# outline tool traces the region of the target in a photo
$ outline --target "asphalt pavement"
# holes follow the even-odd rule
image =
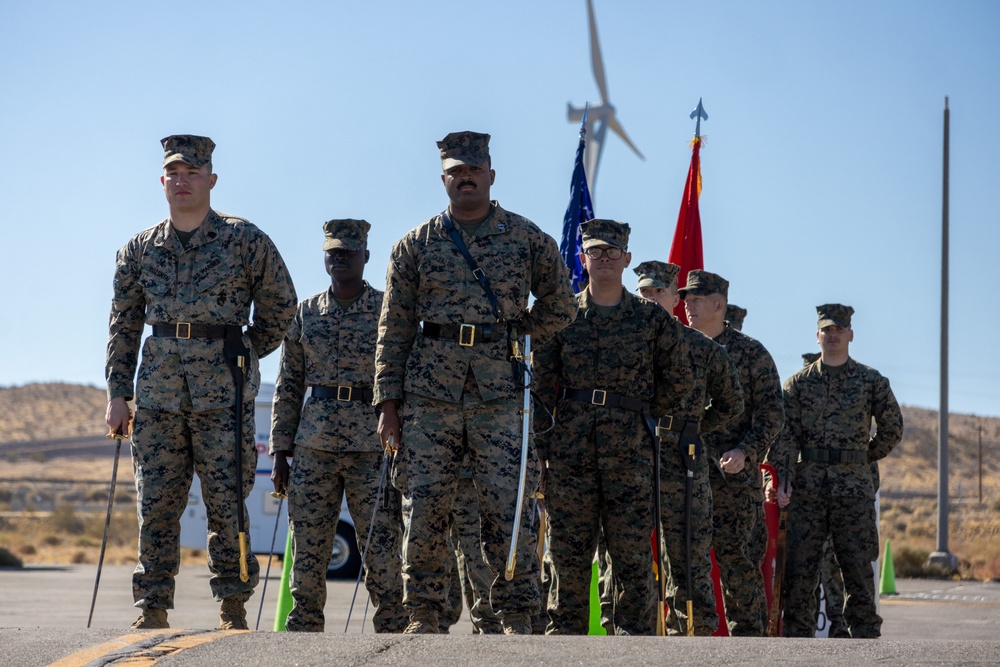
[[[38,665],[206,665],[393,665],[659,665],[684,663],[758,665],[838,665],[842,667],[875,663],[893,665],[1000,665],[1000,583],[896,579],[898,596],[883,596],[879,609],[885,620],[882,640],[594,637],[474,637],[466,614],[447,636],[374,635],[369,618],[361,633],[365,601],[363,585],[354,610],[351,631],[343,633],[355,582],[328,581],[327,633],[309,635],[272,632],[280,571],[273,567],[260,620],[260,632],[215,632],[219,611],[209,592],[207,567],[185,565],[177,579],[176,608],[169,613],[172,630],[137,633],[127,629],[139,612],[131,606],[130,567],[117,566],[104,569],[91,630],[86,628],[96,569],[93,565],[0,570],[0,665],[27,667]],[[261,586],[247,606],[251,628],[257,623]]]

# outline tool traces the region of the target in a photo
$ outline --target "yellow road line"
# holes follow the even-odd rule
[[[145,647],[138,644],[144,640],[152,639],[159,635],[174,635],[183,631],[164,629],[122,636],[115,640],[84,649],[52,663],[49,667],[82,667],[99,659],[109,657],[111,653],[128,651],[127,655],[106,664],[133,667],[144,667],[155,664],[162,658],[190,648],[236,634],[247,632],[235,630],[204,632],[192,635],[171,636],[152,646]]]

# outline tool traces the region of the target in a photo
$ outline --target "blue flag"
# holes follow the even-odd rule
[[[570,271],[570,277],[574,291],[578,293],[589,279],[580,259],[582,244],[581,223],[594,218],[593,207],[587,183],[583,160],[585,144],[585,133],[586,111],[580,129],[580,137],[571,184],[571,198],[564,217],[560,251]]]

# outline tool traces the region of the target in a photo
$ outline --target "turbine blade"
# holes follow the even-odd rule
[[[645,159],[643,155],[626,134],[623,128],[614,115],[607,117],[607,126],[620,137],[641,159]]]
[[[607,104],[608,100],[607,83],[594,14],[592,0],[587,0],[588,17],[590,36],[592,67],[596,82],[600,92],[603,105]]]

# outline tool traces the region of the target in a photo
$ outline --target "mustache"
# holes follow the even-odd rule
[[[463,187],[467,185],[474,187],[472,188],[477,188],[477,186],[473,181],[467,180],[462,180],[458,185],[459,188]]]

